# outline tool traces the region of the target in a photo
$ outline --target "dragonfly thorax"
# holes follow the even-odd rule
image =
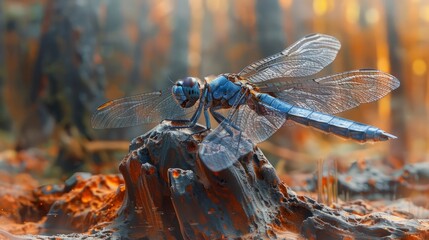
[[[176,101],[181,107],[186,108],[192,107],[199,99],[200,97],[200,86],[199,81],[197,78],[191,77],[187,77],[187,78],[176,81],[175,85],[172,88],[172,93]]]

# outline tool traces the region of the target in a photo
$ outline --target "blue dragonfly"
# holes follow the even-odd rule
[[[179,123],[178,128],[185,128],[194,126],[203,112],[207,130],[211,128],[209,113],[220,124],[204,138],[199,147],[199,157],[211,171],[220,171],[231,166],[242,156],[250,152],[256,144],[267,139],[286,123],[290,121],[342,137],[362,142],[373,141],[385,141],[396,137],[376,127],[334,116],[335,114],[381,98],[400,85],[399,81],[392,75],[373,69],[364,69],[345,72],[323,77],[314,76],[333,61],[341,46],[339,41],[334,37],[322,34],[311,34],[299,40],[281,52],[252,63],[238,73],[222,74],[210,80],[207,78],[203,81],[194,77],[189,77],[179,80],[169,89],[112,100],[101,105],[93,115],[91,121],[93,128],[117,128],[170,120]],[[220,109],[229,109],[227,116],[220,113]]]

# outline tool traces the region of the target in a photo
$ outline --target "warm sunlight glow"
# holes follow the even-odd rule
[[[425,61],[421,59],[415,59],[412,64],[412,69],[414,74],[420,76],[421,76],[425,74],[427,69],[427,65]]]
[[[219,0],[215,1],[203,1],[204,5],[212,12],[215,12],[224,10],[229,7],[227,6],[229,5],[228,1],[224,0]]]
[[[357,1],[347,1],[346,10],[346,18],[349,23],[355,23],[357,22],[359,17],[360,7],[356,2]]]
[[[292,0],[280,0],[279,2],[281,6],[283,9],[287,9],[291,6],[292,2]]]
[[[314,13],[319,16],[320,16],[324,15],[327,11],[328,7],[328,4],[326,0],[314,0],[313,3],[313,7]]]
[[[365,12],[365,17],[366,21],[370,24],[374,24],[378,22],[379,20],[379,13],[377,9],[375,8],[371,8]]]
[[[390,66],[389,61],[386,57],[379,57],[377,60],[377,68],[383,71],[389,71],[389,64]]]
[[[425,5],[427,6],[423,6],[421,9],[420,15],[423,20],[427,22],[429,22],[429,5]]]
[[[380,115],[383,119],[387,119],[391,114],[391,97],[390,95],[386,95],[386,96],[379,100],[378,103],[378,109],[379,117]],[[388,127],[387,125],[386,128]]]

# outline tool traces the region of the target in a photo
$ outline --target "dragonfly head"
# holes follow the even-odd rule
[[[172,93],[175,99],[180,106],[184,108],[188,108],[191,107],[199,100],[200,96],[200,86],[199,81],[197,78],[191,77],[186,77],[188,78],[178,80],[172,88]]]

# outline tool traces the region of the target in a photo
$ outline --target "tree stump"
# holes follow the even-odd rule
[[[359,239],[400,238],[405,239],[411,236],[428,237],[427,222],[400,218],[383,213],[373,213],[365,215],[352,214],[340,209],[334,209],[318,203],[310,198],[298,195],[280,181],[273,167],[258,148],[242,157],[231,167],[219,172],[211,172],[199,159],[198,153],[199,135],[192,135],[203,129],[200,125],[187,129],[172,129],[169,123],[163,123],[142,136],[136,138],[131,142],[129,154],[122,160],[119,168],[124,178],[126,187],[125,198],[111,226],[116,235],[129,238],[172,239],[223,239],[239,238],[252,239],[256,238],[285,239],[307,238],[312,239]]]
[[[47,239],[59,238],[73,239],[237,239],[429,239],[429,221],[417,217],[426,218],[429,213],[420,211],[414,214],[405,208],[412,204],[404,200],[395,203],[400,207],[374,206],[369,202],[359,201],[335,204],[331,208],[308,197],[297,194],[280,181],[275,171],[259,149],[255,148],[229,168],[219,172],[212,172],[199,160],[198,151],[199,144],[205,136],[193,135],[204,128],[198,125],[189,129],[172,129],[169,123],[164,123],[131,142],[129,152],[119,166],[123,179],[116,175],[93,175],[85,173],[77,173],[63,184],[42,186],[33,190],[29,189],[16,195],[11,190],[16,188],[15,184],[1,186],[0,198],[5,204],[0,220],[0,239],[20,239],[15,234],[29,234],[24,238]],[[412,187],[412,180],[407,178],[411,174],[423,178],[429,174],[419,165],[405,170],[395,179],[402,182],[407,180],[409,188],[423,191],[425,186]],[[15,200],[16,204],[7,204]],[[3,181],[7,174],[3,173]]]

